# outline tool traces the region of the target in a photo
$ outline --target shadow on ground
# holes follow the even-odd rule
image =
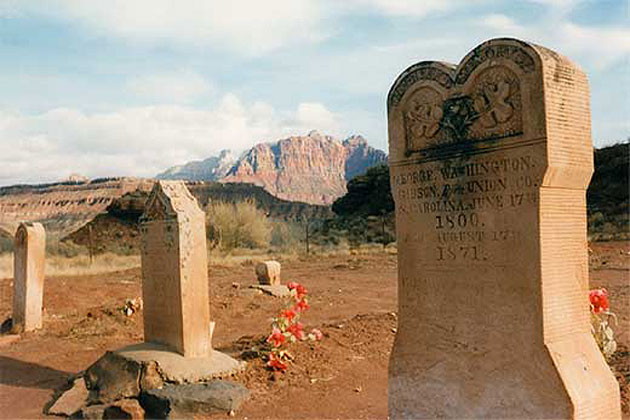
[[[73,373],[58,370],[48,367],[3,356],[0,356],[0,384],[4,384],[12,386],[47,389],[54,389],[66,382],[67,378],[73,375]]]

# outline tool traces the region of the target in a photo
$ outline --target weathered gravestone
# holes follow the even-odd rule
[[[399,275],[399,324],[390,361],[389,376],[389,415],[393,418],[620,418],[619,388],[589,331],[588,274],[585,205],[585,192],[593,169],[588,85],[585,75],[567,59],[546,48],[511,39],[494,39],[475,48],[457,66],[439,62],[419,62],[403,72],[395,82],[388,96],[388,110],[391,183],[396,205]]]
[[[12,328],[14,332],[31,331],[42,327],[43,290],[44,286],[45,260],[46,234],[43,226],[39,223],[28,223],[20,223],[15,236],[14,247],[14,288],[12,322]]]
[[[165,385],[192,384],[230,375],[243,368],[245,364],[211,348],[211,339],[214,323],[210,323],[205,218],[195,199],[182,181],[158,181],[152,190],[140,220],[142,273],[143,279],[144,342],[107,352],[80,375],[88,392],[81,408],[75,415],[91,416],[130,415],[141,411],[134,401],[147,392]],[[191,400],[180,398],[181,411],[194,406],[196,396],[192,395]],[[46,407],[53,406],[70,391],[60,389]]]
[[[205,214],[199,207],[196,200],[181,181],[157,181],[148,199],[145,212],[141,218],[140,225],[142,240],[142,262],[145,342],[151,342],[165,345],[187,357],[207,357],[211,351],[210,335],[209,296],[208,288]]]

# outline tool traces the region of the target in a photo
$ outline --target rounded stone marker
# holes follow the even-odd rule
[[[272,260],[262,262],[258,263],[255,268],[255,272],[260,285],[280,285],[280,277],[281,265],[279,262]]]
[[[25,222],[20,224],[15,235],[14,250],[14,286],[12,328],[13,332],[32,331],[42,327],[43,294],[44,288],[46,233],[42,224],[38,223]]]

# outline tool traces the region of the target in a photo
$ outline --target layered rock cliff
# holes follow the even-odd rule
[[[275,143],[260,143],[241,156],[225,177],[219,182],[242,182],[251,183],[262,187],[278,198],[315,204],[330,204],[337,198],[345,194],[347,181],[356,175],[364,173],[369,167],[386,162],[387,157],[384,152],[370,147],[362,136],[353,136],[341,142],[330,137],[314,131],[305,136],[296,136],[281,140]]]
[[[154,181],[132,178],[111,178],[80,182],[67,182],[37,185],[19,185],[0,188],[0,229],[13,236],[21,220],[44,223],[48,235],[62,237],[79,228],[91,220],[97,215],[106,211],[107,207],[116,199],[127,193],[138,190],[149,191]]]

